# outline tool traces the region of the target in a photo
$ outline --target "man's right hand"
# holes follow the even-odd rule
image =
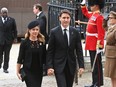
[[[86,0],[81,0],[83,1],[79,4],[84,5],[86,4]]]
[[[47,70],[47,73],[50,77],[50,75],[54,75],[54,69],[50,68]]]

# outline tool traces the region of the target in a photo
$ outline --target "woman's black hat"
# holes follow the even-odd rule
[[[28,29],[31,29],[39,25],[39,22],[37,21],[31,21],[28,25]]]

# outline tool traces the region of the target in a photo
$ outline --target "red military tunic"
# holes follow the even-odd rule
[[[83,6],[82,9],[83,14],[88,18],[89,18],[89,19],[86,31],[86,39],[85,50],[96,50],[97,41],[100,41],[100,45],[103,49],[104,45],[104,41],[105,31],[102,26],[103,18],[103,17],[100,13],[100,12],[89,13],[87,8],[85,7],[87,6]]]

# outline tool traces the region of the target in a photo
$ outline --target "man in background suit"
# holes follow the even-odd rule
[[[56,74],[55,75],[57,83],[57,86],[60,87],[72,87],[73,85],[74,77],[76,69],[76,59],[78,62],[79,68],[79,72],[81,75],[84,70],[84,64],[82,48],[80,36],[78,31],[74,28],[70,26],[71,14],[68,10],[65,9],[61,11],[59,15],[59,18],[61,25],[56,27],[51,30],[50,38],[49,39],[48,43],[47,60],[46,58],[47,62],[46,61],[47,65],[47,69],[48,69],[47,71],[48,75]]]
[[[16,41],[17,36],[17,32],[15,19],[8,16],[8,9],[5,7],[4,6],[1,10],[0,25],[0,68],[1,68],[3,60],[4,58],[3,71],[3,72],[8,73],[8,70],[7,70],[9,66],[9,56],[12,45],[14,41],[15,39]]]
[[[40,25],[39,24],[40,28],[40,32],[45,36],[45,44],[43,50],[44,48],[43,52],[44,50],[43,64],[43,74],[44,76],[47,75],[46,64],[46,45],[48,41],[47,28],[46,30],[47,21],[46,17],[42,10],[42,6],[39,4],[34,4],[33,8],[33,12],[36,16],[36,20],[38,21]]]

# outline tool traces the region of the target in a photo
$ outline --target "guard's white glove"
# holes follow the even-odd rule
[[[81,0],[83,1],[79,4],[84,5],[86,4],[86,0]]]

